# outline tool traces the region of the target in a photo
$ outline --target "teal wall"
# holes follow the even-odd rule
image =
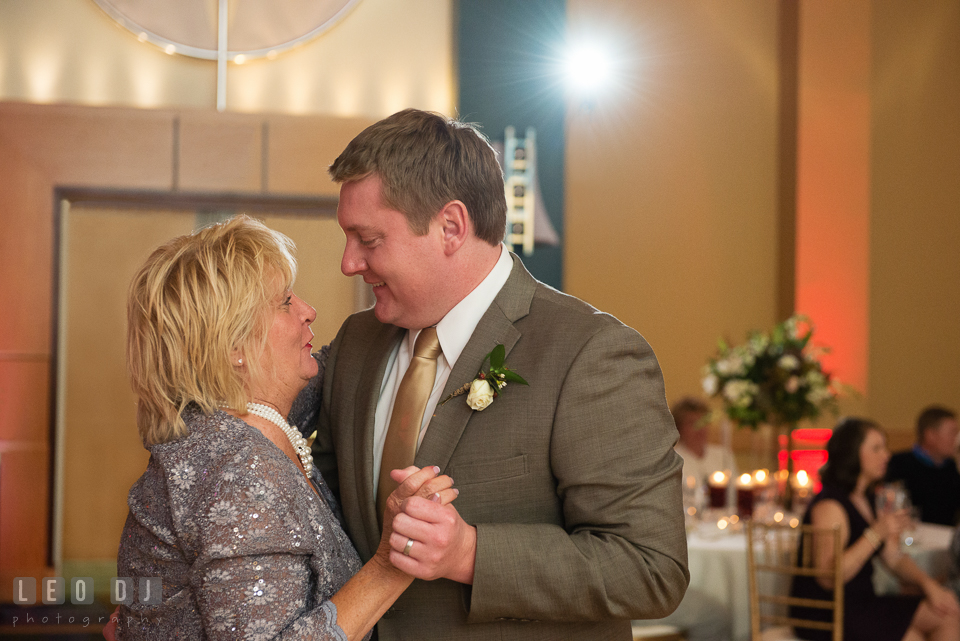
[[[545,206],[562,241],[563,237],[564,179],[564,94],[557,68],[557,62],[561,55],[566,25],[566,0],[457,0],[457,31],[460,119],[481,124],[483,132],[493,141],[503,141],[505,127],[512,125],[521,136],[528,126],[536,128],[538,161],[537,168]],[[524,257],[524,263],[536,278],[558,289],[562,288],[562,247],[537,246],[532,256]]]

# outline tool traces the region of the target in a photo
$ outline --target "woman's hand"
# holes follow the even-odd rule
[[[106,641],[116,641],[116,632],[118,625],[120,607],[119,604],[111,615],[108,622],[105,626],[102,632],[103,636]]]
[[[884,511],[879,514],[871,527],[882,540],[886,542],[896,542],[896,546],[899,547],[899,540],[904,530],[909,526],[910,518],[909,510],[904,509],[893,511]]]

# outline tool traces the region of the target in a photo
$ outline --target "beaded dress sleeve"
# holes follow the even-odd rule
[[[162,578],[163,598],[159,606],[141,604],[135,589],[135,603],[122,608],[118,632],[119,639],[240,639],[258,641],[273,639],[346,639],[336,622],[338,612],[329,599],[360,567],[360,560],[329,506],[310,486],[297,467],[256,429],[221,412],[206,417],[193,407],[183,412],[192,433],[180,441],[152,447],[149,468],[129,493],[130,512],[123,534],[118,561],[119,576]]]
[[[316,428],[316,423],[320,408],[327,355],[330,349],[329,344],[313,355],[318,364],[318,374],[312,378],[306,387],[299,393],[292,406],[288,419],[288,423],[298,428],[305,437],[309,437]]]

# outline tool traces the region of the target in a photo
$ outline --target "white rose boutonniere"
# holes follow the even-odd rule
[[[510,382],[525,385],[529,385],[523,378],[504,364],[505,354],[505,347],[499,343],[490,353],[486,355],[481,365],[481,369],[476,378],[458,389],[440,403],[441,406],[454,397],[469,392],[466,400],[467,406],[476,411],[481,411],[489,406],[493,401]],[[483,365],[489,361],[489,366],[487,372],[483,372]]]
[[[494,396],[494,390],[487,380],[478,378],[471,382],[466,402],[473,410],[480,411],[486,408],[492,403]]]

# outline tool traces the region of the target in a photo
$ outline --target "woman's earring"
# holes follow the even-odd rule
[[[238,364],[241,365],[243,364],[243,359],[241,358],[239,359],[238,360]]]

